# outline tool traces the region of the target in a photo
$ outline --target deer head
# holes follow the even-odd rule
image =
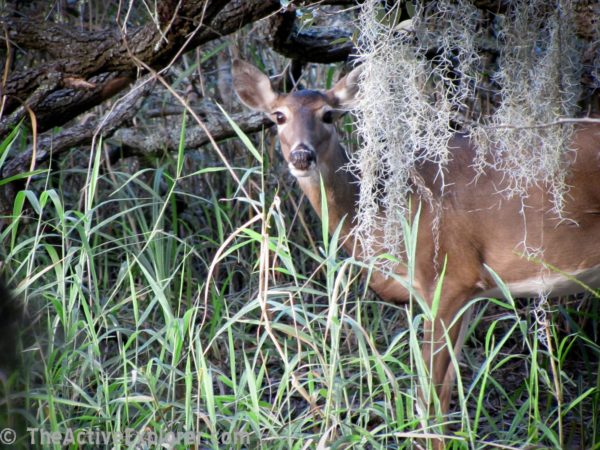
[[[319,179],[319,175],[326,177],[331,170],[340,168],[347,160],[344,149],[340,145],[334,123],[350,106],[358,90],[358,80],[360,73],[360,68],[355,69],[335,84],[333,88],[325,91],[311,90],[296,91],[289,94],[281,94],[274,90],[268,77],[252,65],[236,59],[233,63],[233,80],[236,91],[242,102],[251,108],[266,113],[277,125],[277,130],[281,145],[281,150],[291,172],[297,178],[309,177]]]

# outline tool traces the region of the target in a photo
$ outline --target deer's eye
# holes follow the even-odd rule
[[[333,123],[335,118],[332,110],[328,110],[323,113],[322,120],[325,123],[329,124]]]
[[[273,115],[275,122],[279,125],[281,125],[285,123],[286,122],[286,118],[284,114],[282,112],[278,111],[276,111]]]

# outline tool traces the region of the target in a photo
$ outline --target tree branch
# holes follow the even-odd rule
[[[12,114],[0,121],[0,137],[5,136],[25,115],[25,108],[19,108],[24,104],[33,110],[36,115],[39,132],[64,124],[84,111],[103,102],[126,87],[135,79],[137,68],[135,60],[142,60],[152,68],[159,68],[181,51],[190,34],[197,29],[214,28],[208,25],[231,0],[215,0],[206,2],[184,2],[180,10],[176,10],[177,1],[161,2],[160,14],[170,24],[165,34],[154,23],[132,30],[126,37],[113,29],[90,33],[37,19],[10,16],[1,18],[0,23],[13,46],[46,51],[52,57],[51,61],[13,74],[0,89],[0,94],[7,96],[4,114]],[[245,25],[251,16],[235,21],[235,17],[227,16],[239,26]],[[68,84],[70,79],[86,81],[75,86]],[[47,80],[53,80],[54,84],[50,85]],[[246,12],[243,7],[238,13]]]
[[[123,152],[128,156],[159,156],[167,152],[176,152],[180,143],[181,119],[178,119],[168,119],[164,125],[158,127],[154,126],[146,128],[126,128],[118,130],[110,140],[120,146]],[[205,123],[210,134],[215,141],[220,141],[237,135],[222,113],[212,113],[211,108],[206,105],[208,114],[198,111],[199,115],[204,116],[208,119]],[[237,124],[240,129],[246,133],[253,133],[273,124],[263,113],[253,112],[245,112],[231,115],[231,119]],[[187,148],[197,148],[209,143],[208,135],[201,127],[192,125],[186,128],[185,144]]]
[[[351,39],[353,34],[348,30],[334,27],[301,30],[297,25],[296,15],[294,10],[289,10],[273,15],[268,21],[263,34],[271,47],[280,54],[294,60],[298,60],[302,62],[327,63],[346,61],[352,53],[356,53],[356,49]]]
[[[37,149],[30,148],[8,160],[5,166],[1,168],[0,178],[6,178],[27,171],[31,164],[31,159],[35,153],[35,165],[43,163],[69,149],[76,146],[90,143],[96,135],[105,137],[109,136],[124,123],[132,119],[142,105],[144,99],[152,90],[155,84],[148,75],[138,80],[138,81],[127,94],[115,102],[114,106],[100,119],[75,125],[62,131],[56,135],[46,136],[40,139],[37,145]]]
[[[8,133],[26,114],[22,105],[26,105],[36,114],[38,133],[62,125],[88,109],[103,102],[126,87],[136,78],[139,69],[135,60],[141,61],[157,71],[183,50],[189,50],[212,40],[234,32],[249,23],[254,22],[281,9],[280,0],[222,0],[190,1],[169,0],[159,3],[160,28],[154,23],[131,30],[124,36],[119,29],[110,29],[91,32],[34,18],[7,16],[0,18],[0,28],[4,29],[11,45],[19,48],[43,51],[50,56],[49,61],[11,74],[5,84],[0,87],[0,94],[7,98],[3,113],[5,117],[0,121],[0,139]],[[320,39],[327,39],[338,35],[306,36],[301,44],[316,50],[315,43]],[[341,0],[308,0],[303,4],[326,3],[339,3]],[[346,50],[342,48],[335,58],[340,58]],[[353,3],[348,0],[342,3]],[[187,48],[182,48],[187,42]]]

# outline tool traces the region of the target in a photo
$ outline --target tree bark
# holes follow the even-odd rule
[[[118,130],[110,141],[120,147],[125,156],[159,156],[166,152],[176,152],[180,142],[181,118],[177,119],[169,119],[164,125],[150,128],[123,128]],[[236,123],[241,130],[248,134],[269,127],[273,124],[263,113],[255,112],[245,112],[231,115],[231,119]],[[205,115],[212,118],[205,122],[206,127],[214,140],[218,142],[237,135],[226,119],[221,113]],[[198,148],[210,142],[208,134],[198,125],[191,124],[186,127],[185,144],[187,148]],[[201,111],[196,111],[199,115],[203,115]]]
[[[303,30],[298,27],[295,10],[287,10],[272,16],[269,20],[263,32],[265,39],[274,50],[286,57],[305,63],[309,62],[316,63],[327,63],[347,61],[352,54],[356,54],[356,49],[352,40],[352,34],[349,30],[336,27]]]
[[[140,62],[156,70],[160,70],[179,54],[236,31],[248,24],[263,18],[281,9],[280,0],[241,0],[183,1],[178,9],[178,1],[172,0],[160,3],[160,25],[152,24],[130,30],[125,34],[115,28],[91,32],[67,27],[37,18],[5,16],[0,19],[0,27],[8,38],[10,45],[23,49],[42,51],[48,56],[47,61],[25,70],[10,74],[7,80],[0,87],[0,95],[6,97],[0,128],[0,139],[8,134],[17,123],[27,116],[28,108],[36,115],[37,131],[41,132],[66,123],[80,114],[112,97],[133,82],[140,68]],[[304,4],[323,3],[320,0],[310,0]],[[294,45],[310,45],[305,40]],[[324,3],[339,3],[338,0]],[[317,36],[310,43],[315,43]]]
[[[217,0],[201,2],[182,2],[182,7],[177,9],[178,2],[172,0],[161,3],[159,14],[162,24],[151,24],[135,29],[126,34],[114,29],[92,32],[72,29],[36,18],[5,16],[0,22],[11,44],[22,48],[40,50],[49,55],[49,61],[11,75],[1,89],[1,94],[8,97],[3,111],[6,116],[0,123],[0,138],[8,133],[27,113],[29,107],[36,115],[38,133],[63,124],[121,91],[135,79],[141,61],[155,69],[159,69],[184,49],[189,34],[208,27],[215,17],[230,1],[226,0]]]

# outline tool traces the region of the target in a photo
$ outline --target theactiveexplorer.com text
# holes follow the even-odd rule
[[[74,444],[82,445],[103,446],[123,445],[128,446],[136,444],[143,444],[157,446],[161,447],[166,444],[171,445],[181,444],[186,445],[192,445],[207,441],[206,435],[192,431],[186,432],[155,432],[151,430],[144,430],[140,431],[127,428],[123,432],[111,431],[103,431],[96,429],[72,429],[68,428],[62,431],[50,431],[38,428],[27,428],[30,437],[29,441],[31,445],[40,446],[51,446],[49,445],[68,446]]]

